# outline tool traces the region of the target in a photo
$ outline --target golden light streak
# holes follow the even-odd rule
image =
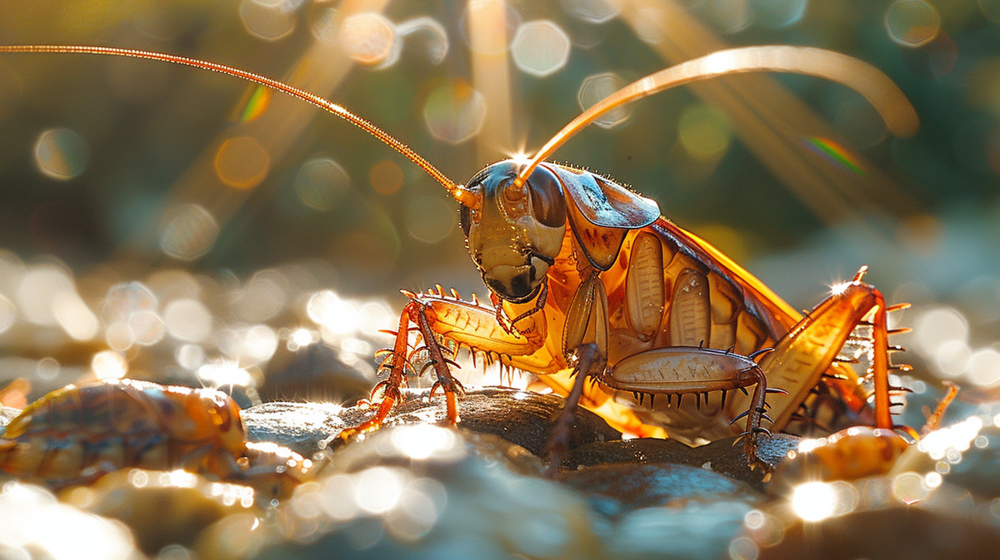
[[[506,26],[507,5],[503,0],[469,0],[467,7],[470,48],[472,59],[472,78],[473,88],[485,97],[487,111],[484,123],[476,138],[478,164],[494,161],[513,146],[512,131],[511,88],[509,72]]]
[[[688,89],[707,102],[725,112],[733,126],[734,132],[748,149],[770,169],[778,179],[817,216],[830,223],[845,219],[859,207],[879,206],[891,213],[906,214],[917,209],[915,201],[883,174],[862,159],[858,164],[869,172],[865,178],[847,176],[839,169],[828,164],[802,144],[801,137],[836,137],[836,132],[798,97],[769,76],[756,74],[736,76],[688,85]],[[676,64],[728,48],[715,34],[675,0],[619,0],[614,4],[620,11],[620,17],[669,64]]]
[[[865,96],[879,112],[890,130],[898,136],[908,136],[915,133],[919,122],[915,110],[895,84],[877,68],[855,58],[828,50],[805,47],[777,46],[762,46],[731,49],[717,52],[667,68],[636,81],[596,104],[565,126],[545,145],[533,159],[533,164],[522,170],[517,182],[523,182],[538,163],[548,157],[580,130],[607,112],[631,102],[678,86],[730,74],[765,71],[795,73],[826,78],[848,86]]]

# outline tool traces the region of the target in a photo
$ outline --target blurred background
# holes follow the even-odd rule
[[[866,100],[842,85],[797,75],[743,76],[670,91],[611,113],[569,142],[553,159],[594,170],[657,200],[664,215],[715,244],[798,308],[810,308],[862,265],[891,302],[911,301],[915,306],[897,317],[916,331],[901,338],[918,377],[956,379],[983,397],[1000,384],[1000,204],[1000,0],[603,0],[390,2],[383,0],[54,1],[0,0],[0,43],[100,45],[161,51],[217,62],[274,77],[334,100],[408,144],[455,181],[464,182],[485,165],[521,151],[532,152],[581,111],[621,86],[662,68],[728,46],[785,44],[821,47],[861,58],[889,74],[916,107],[922,128],[911,138],[894,138]],[[374,376],[372,352],[387,341],[376,330],[394,327],[405,298],[396,291],[455,286],[463,296],[486,293],[464,248],[455,203],[421,170],[357,128],[303,103],[223,75],[148,61],[78,55],[26,54],[0,56],[0,382],[28,381],[2,395],[13,406],[70,381],[125,375],[189,384],[236,385],[284,398],[352,398],[364,393]],[[341,370],[347,382],[333,387],[309,376]]]

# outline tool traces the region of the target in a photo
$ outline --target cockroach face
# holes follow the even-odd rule
[[[480,208],[461,207],[461,224],[467,239],[467,247],[488,288],[500,298],[517,303],[527,301],[537,295],[548,270],[561,248],[566,226],[566,201],[560,184],[555,174],[541,165],[533,172],[526,183],[520,187],[513,185],[520,165],[508,160],[491,165],[476,175],[466,187],[481,194]]]

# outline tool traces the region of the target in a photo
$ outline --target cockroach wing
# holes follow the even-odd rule
[[[543,164],[559,177],[565,194],[573,203],[567,205],[570,226],[579,244],[592,264],[599,270],[608,270],[618,257],[621,245],[629,230],[643,227],[656,221],[660,215],[657,203],[586,171],[550,164]]]
[[[583,216],[593,225],[604,227],[632,229],[640,228],[650,224],[660,217],[660,211],[656,202],[632,192],[614,183],[586,171],[563,166],[545,163],[544,165],[558,176],[568,197],[573,200]]]

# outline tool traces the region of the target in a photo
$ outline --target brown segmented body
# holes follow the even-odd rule
[[[623,359],[605,372],[600,381],[613,388],[624,391],[667,393],[699,393],[731,390],[752,385],[757,381],[751,371],[759,367],[751,358],[726,351],[707,348],[673,346],[654,350],[652,360],[648,354],[642,359],[632,356]]]
[[[649,340],[657,331],[660,325],[665,307],[666,297],[664,292],[663,259],[661,245],[655,236],[644,231],[635,237],[629,260],[635,264],[626,273],[626,299],[642,303],[625,308],[626,316],[631,330],[644,340]]]
[[[184,469],[225,478],[238,471],[238,461],[246,455],[245,433],[236,403],[225,394],[215,390],[165,386],[132,380],[113,380],[78,387],[71,385],[52,393],[32,404],[8,424],[0,442],[0,469],[16,476],[55,482],[83,479],[125,467],[156,469]]]
[[[663,218],[650,225],[627,232],[615,262],[599,276],[607,294],[609,322],[608,367],[612,369],[621,361],[645,351],[674,346],[701,346],[746,356],[776,344],[802,317],[745,271],[723,257],[716,249]],[[444,337],[476,349],[481,340],[488,340],[502,363],[539,374],[554,374],[568,367],[562,348],[572,298],[581,282],[572,234],[566,233],[563,248],[548,271],[549,289],[543,312],[517,322],[521,335],[514,344],[499,333],[492,309],[472,305],[439,294],[420,295],[433,330]],[[644,389],[618,389],[600,382],[595,388],[588,388],[584,399],[593,408],[610,398],[650,412],[640,412],[640,417],[668,427],[669,434],[687,441],[721,438],[740,431],[729,422],[751,407],[752,396],[737,392],[722,405],[722,396],[703,409],[700,400],[684,404],[679,411],[664,398],[647,405],[641,393],[680,394],[694,391],[649,385]],[[826,371],[847,379],[823,379],[821,369],[805,376],[770,380],[768,384],[788,391],[789,395],[773,394],[768,397],[769,415],[781,421],[779,429],[787,428],[792,414],[809,398],[815,385],[826,383],[848,409],[862,418],[871,413],[855,372],[842,364],[832,363]],[[507,316],[516,317],[534,304],[503,303]],[[454,310],[462,308],[460,323]]]

